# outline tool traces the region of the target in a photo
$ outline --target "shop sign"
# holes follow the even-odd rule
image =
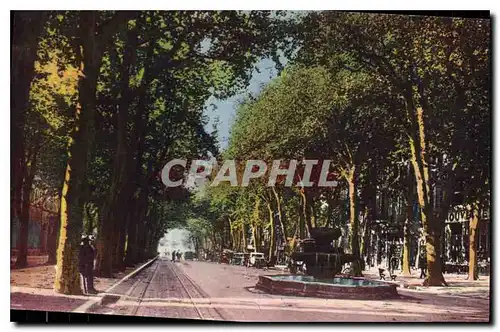
[[[451,223],[458,222],[464,222],[469,220],[471,215],[472,211],[467,210],[467,208],[462,206],[460,206],[455,208],[449,212],[448,217],[446,221]]]
[[[472,216],[472,211],[468,210],[465,206],[457,206],[449,212],[446,222],[450,223],[461,222],[465,222],[470,220]],[[485,220],[489,220],[489,209],[485,209],[481,211],[480,219]]]

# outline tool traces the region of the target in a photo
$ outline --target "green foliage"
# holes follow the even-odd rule
[[[427,151],[432,161],[431,187],[445,187],[452,183],[453,190],[466,191],[470,201],[489,192],[490,119],[489,114],[489,21],[466,19],[354,13],[311,12],[294,18],[291,29],[295,33],[291,48],[297,52],[290,65],[257,96],[250,96],[238,107],[227,150],[222,153],[225,158],[241,160],[256,159],[331,159],[338,173],[347,176],[347,170],[356,165],[358,189],[365,197],[358,202],[364,206],[372,203],[384,192],[395,201],[408,196],[410,152],[407,137],[415,130],[409,107],[422,107],[425,111]],[[253,187],[236,190],[218,190],[223,197],[212,197],[212,202],[220,207],[219,215],[232,214],[234,226],[241,220],[250,225],[256,200],[265,192],[264,182],[256,180]],[[325,190],[314,193],[313,201],[317,224],[345,225],[346,194],[345,183],[340,182],[337,190]],[[287,236],[292,236],[300,215],[300,202],[295,190],[277,187],[283,199],[285,218],[288,228]],[[321,208],[324,201],[329,203],[329,208]]]
[[[233,188],[226,184],[204,188],[195,194],[183,189],[165,187],[158,176],[166,161],[173,158],[196,159],[219,155],[216,132],[206,132],[208,120],[204,113],[208,98],[227,99],[247,86],[256,62],[263,57],[275,60],[284,55],[291,61],[285,69],[277,62],[280,74],[257,95],[248,97],[238,108],[227,148],[221,155],[226,159],[262,159],[269,163],[275,159],[330,159],[336,174],[345,176],[354,166],[357,186],[356,198],[361,205],[369,205],[365,196],[379,196],[383,190],[396,200],[408,186],[409,136],[416,134],[411,109],[423,108],[432,188],[450,186],[453,190],[466,192],[467,202],[489,198],[491,184],[490,67],[490,22],[486,20],[340,12],[289,13],[261,11],[144,11],[125,14],[111,11],[98,11],[95,15],[101,58],[99,64],[95,101],[94,137],[90,145],[85,204],[92,210],[86,220],[98,221],[117,189],[132,203],[118,223],[123,227],[126,220],[147,219],[153,238],[159,240],[168,229],[185,226],[198,246],[208,238],[217,248],[228,244],[228,233],[256,228],[269,231],[268,206],[275,216],[280,207],[287,237],[297,236],[304,202],[297,188],[276,187],[278,200],[262,180],[253,179],[249,188]],[[30,89],[30,102],[25,124],[26,158],[36,156],[37,189],[58,192],[62,185],[67,154],[66,146],[75,124],[75,114],[84,77],[79,67],[88,59],[80,34],[84,16],[81,12],[48,12],[48,20],[37,49],[36,74]],[[311,188],[306,190],[317,225],[346,225],[346,181],[340,180],[338,188]],[[120,20],[126,22],[110,35],[101,35]]]
[[[77,85],[81,73],[73,64],[72,52],[66,53],[68,49],[68,40],[61,36],[54,38],[54,30],[50,30],[50,20],[39,43],[35,65],[35,76],[30,89],[30,107],[27,113],[25,136],[28,154],[32,151],[28,158],[36,158],[36,172],[34,188],[46,191],[46,195],[57,195],[62,185],[62,179],[64,167],[66,160],[66,148],[77,98]],[[36,157],[32,154],[36,149]]]
[[[490,34],[490,20],[382,14],[326,12],[313,12],[304,17],[300,23],[301,47],[298,56],[298,61],[310,64],[321,64],[333,69],[346,68],[356,71],[364,70],[370,72],[384,90],[405,103],[394,103],[385,122],[393,132],[401,132],[397,149],[403,148],[406,133],[411,132],[411,114],[407,112],[408,102],[424,108],[426,135],[428,142],[428,152],[434,160],[443,160],[442,155],[446,155],[450,163],[458,166],[452,172],[459,172],[459,168],[469,169],[472,160],[467,157],[477,143],[468,132],[483,128],[474,137],[481,140],[482,159],[486,161],[490,144],[483,144],[490,139],[488,111],[490,76],[489,72]],[[449,174],[440,174],[441,178],[446,179]],[[446,168],[443,163],[440,168]]]

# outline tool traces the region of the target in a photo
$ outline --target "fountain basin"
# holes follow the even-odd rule
[[[381,299],[394,298],[398,297],[397,285],[363,278],[349,277],[338,277],[327,279],[316,278],[312,276],[292,275],[266,275],[260,276],[256,288],[272,294],[326,298],[339,299]]]

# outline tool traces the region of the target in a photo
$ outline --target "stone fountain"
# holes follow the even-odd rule
[[[293,253],[291,257],[294,262],[300,261],[305,263],[306,269],[306,274],[318,278],[332,278],[341,272],[344,265],[360,259],[350,254],[345,254],[342,248],[333,247],[332,242],[340,237],[341,233],[340,229],[326,228],[314,228],[310,230],[311,238],[303,240],[299,245],[298,250]]]
[[[331,298],[368,299],[393,298],[398,296],[396,289],[397,285],[358,277],[349,277],[339,276],[345,264],[359,260],[356,256],[344,253],[343,249],[332,245],[333,241],[339,238],[341,234],[341,230],[330,228],[312,228],[310,232],[311,238],[303,240],[296,251],[291,256],[292,261],[305,263],[306,269],[306,275],[296,275],[295,264],[292,264],[290,269],[291,275],[270,275],[260,276],[256,288],[274,294]]]

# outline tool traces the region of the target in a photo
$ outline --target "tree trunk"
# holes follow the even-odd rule
[[[310,207],[311,221],[311,226],[312,228],[316,228],[317,227],[316,222],[316,211],[314,203],[314,201],[311,201]]]
[[[242,240],[242,225],[241,227],[237,227],[234,232],[234,237],[235,235],[234,241],[237,245],[237,247],[236,247],[238,252],[244,252],[244,250]]]
[[[244,246],[243,251],[246,252],[248,246],[247,241],[247,237],[246,226],[244,223],[242,226],[242,236],[243,248]]]
[[[145,248],[144,247],[145,230],[145,226],[143,220],[138,220],[137,237],[137,244],[136,259],[136,263],[141,262],[143,261],[144,257]]]
[[[119,253],[121,245],[120,244],[121,236],[120,231],[118,227],[115,227],[115,231],[113,233],[113,240],[114,246],[112,249],[112,269],[113,273],[115,273],[119,272],[122,267],[122,262],[120,262],[120,255]]]
[[[303,197],[301,196],[299,207],[298,215],[299,217],[299,223],[298,227],[299,233],[299,237],[300,239],[304,239],[306,237],[305,226],[305,217],[303,212],[304,208],[303,205],[304,205],[303,201],[304,201]]]
[[[46,13],[42,11],[13,11],[11,15],[12,36],[11,61],[11,136],[12,140],[11,153],[11,216],[20,219],[22,201],[21,200],[21,195],[23,179],[26,177],[24,136],[26,115],[28,108],[30,87],[35,75],[35,69],[34,64],[37,56],[38,42],[45,21]]]
[[[140,247],[139,232],[141,217],[141,213],[143,198],[142,193],[143,189],[135,190],[137,192],[131,192],[128,202],[129,209],[127,211],[128,216],[127,235],[127,250],[125,256],[125,266],[133,266],[139,262],[139,253]],[[141,176],[142,154],[138,154],[136,173],[132,175],[135,179]]]
[[[135,263],[142,262],[145,258],[146,247],[145,249],[146,241],[146,234],[147,230],[146,226],[145,219],[147,215],[147,194],[145,193],[146,189],[141,187],[137,209],[137,213],[135,217],[137,220],[137,242],[135,256]]]
[[[138,28],[127,31],[120,74],[121,78],[120,87],[120,100],[118,107],[116,130],[116,149],[111,176],[111,182],[108,193],[110,199],[103,212],[100,226],[96,272],[96,276],[111,277],[113,269],[118,270],[122,269],[123,265],[123,255],[121,254],[123,246],[124,231],[122,229],[125,222],[126,214],[122,211],[129,196],[128,188],[129,180],[127,175],[130,162],[127,152],[127,127],[129,108],[132,93],[129,85],[130,79],[130,73],[136,61],[136,53]],[[120,236],[114,236],[117,232]]]
[[[113,271],[121,271],[125,269],[124,262],[124,251],[125,247],[126,233],[128,222],[130,217],[125,212],[123,209],[123,206],[127,206],[128,198],[130,197],[126,197],[122,194],[120,198],[122,202],[118,203],[122,206],[121,210],[115,210],[114,216],[116,220],[114,224],[115,244],[113,255],[112,266]]]
[[[138,222],[139,226],[138,229],[138,233],[137,258],[137,262],[141,262],[145,260],[146,248],[146,244],[147,230],[148,232],[146,221],[145,223],[145,218],[146,214],[144,211],[145,207],[141,206],[139,210],[138,218]]]
[[[150,212],[148,206],[148,200],[149,196],[148,185],[143,183],[142,185],[140,198],[141,197],[139,212],[138,216],[139,228],[139,240],[138,244],[139,252],[138,260],[141,262],[147,259],[148,241],[151,227],[149,226],[150,222],[149,218],[150,216]],[[147,174],[151,174],[151,163],[148,163],[148,169]]]
[[[273,185],[272,189],[276,202],[278,221],[281,232],[281,240],[283,245],[286,245],[287,242],[286,235],[287,228],[286,228],[283,216],[283,210],[281,200],[279,195],[274,186]]]
[[[128,236],[127,251],[125,257],[125,266],[132,266],[141,261],[140,246],[141,238],[140,240],[141,224],[144,216],[143,210],[147,208],[147,194],[144,193],[146,189],[139,185],[137,189],[131,179],[140,179],[143,177],[144,145],[144,129],[146,120],[143,112],[138,110],[147,109],[146,104],[146,96],[141,95],[138,109],[135,114],[133,138],[131,142],[135,142],[135,151],[129,155],[135,157],[135,170],[128,175],[128,179],[130,192],[128,204],[131,208],[127,212],[129,220],[129,224],[127,228],[127,238]],[[145,79],[147,82],[143,84],[149,84],[150,76],[146,70]],[[132,158],[129,162],[134,161]]]
[[[370,231],[368,227],[368,210],[369,210],[367,205],[365,205],[362,209],[364,210],[362,220],[363,220],[362,224],[360,244],[360,251],[362,259],[361,263],[361,267],[363,271],[365,268],[365,263],[367,259],[367,254],[369,243],[369,239]]]
[[[406,276],[410,276],[411,275],[410,264],[410,243],[409,224],[409,219],[412,215],[413,211],[411,206],[409,206],[408,209],[407,215],[407,219],[405,222],[404,229],[403,250],[402,274]]]
[[[127,229],[127,247],[125,257],[125,266],[129,267],[134,266],[137,261],[137,226],[138,228],[137,220],[133,214],[129,221]]]
[[[84,74],[79,82],[79,100],[76,107],[75,127],[69,142],[69,158],[67,164],[61,198],[61,227],[57,258],[57,270],[55,282],[55,290],[60,293],[69,294],[81,294],[80,281],[78,269],[78,253],[83,223],[83,210],[84,200],[81,194],[85,191],[86,176],[90,143],[93,139],[94,132],[92,127],[94,122],[97,80],[102,56],[95,39],[96,22],[95,18],[96,12],[89,11],[81,13],[81,20],[80,24],[82,32],[83,59],[80,68]]]
[[[255,248],[253,248],[254,252],[258,251],[257,246],[257,240],[256,227],[254,223],[253,222],[251,226],[252,228],[253,247]]]
[[[85,212],[87,221],[87,226],[86,233],[89,235],[93,234],[94,230],[93,216],[92,215],[91,206],[90,204],[86,204],[85,208]],[[88,189],[88,186],[87,187]]]
[[[53,223],[51,222],[49,226],[48,238],[47,243],[47,247],[48,259],[47,264],[54,265],[57,263],[57,251],[58,239],[60,224],[60,214],[59,212],[57,217]]]
[[[113,219],[107,219],[110,215],[109,205],[113,205],[111,202],[115,200],[116,192],[112,192],[107,203],[105,204],[99,226],[98,236],[96,246],[96,252],[97,250],[96,258],[95,275],[101,277],[109,278],[113,277],[112,263],[114,254],[112,253],[116,247],[115,239],[116,241],[115,232],[115,225],[112,223]]]
[[[358,233],[359,231],[359,222],[357,214],[356,197],[356,166],[352,165],[347,176],[347,179],[349,187],[349,218],[350,226],[349,243],[352,254],[356,257],[360,258],[359,237]],[[354,261],[352,264],[352,273],[356,276],[362,276],[362,267],[359,261]]]
[[[230,218],[229,217],[227,218],[229,230],[229,240],[230,246],[228,247],[232,250],[236,250],[237,243],[235,240],[235,231],[233,228],[233,224]]]
[[[425,139],[423,110],[419,107],[414,114],[412,107],[409,112],[415,116],[413,123],[418,127],[413,129],[417,134],[418,140],[415,135],[411,135],[409,141],[412,158],[411,159],[413,165],[416,181],[418,202],[420,207],[420,214],[426,240],[427,260],[427,265],[428,273],[423,284],[426,286],[439,286],[446,285],[442,272],[440,237],[442,229],[435,219],[432,212],[432,204],[430,192],[428,163],[426,155],[426,143]]]
[[[19,220],[20,222],[20,230],[19,239],[17,245],[17,257],[15,267],[20,268],[27,267],[28,263],[27,261],[28,249],[29,224],[30,218],[30,200],[33,182],[36,171],[37,156],[40,145],[40,141],[38,141],[36,146],[33,151],[31,158],[33,158],[28,164],[28,171],[26,175],[27,177],[24,181],[22,188],[22,212]]]
[[[152,230],[150,225],[146,225],[145,227],[144,238],[144,260],[146,260],[150,258],[151,254],[152,236],[153,238]],[[149,219],[148,222],[149,224]]]
[[[19,224],[19,239],[17,243],[17,250],[16,267],[21,268],[27,266],[28,239],[29,227],[29,209],[31,186],[34,174],[30,174],[26,163],[25,140],[24,136],[26,116],[28,110],[30,86],[35,74],[34,64],[37,56],[38,41],[45,21],[46,13],[37,11],[13,11],[11,20],[12,28],[11,85],[11,133],[12,137],[11,160],[11,217],[17,217]]]
[[[78,255],[79,245],[83,223],[83,206],[86,200],[82,197],[85,189],[86,177],[90,148],[94,139],[94,122],[97,80],[105,46],[120,26],[137,14],[133,12],[116,12],[114,16],[106,22],[99,24],[100,31],[97,35],[96,12],[92,11],[80,11],[79,34],[81,53],[77,56],[80,60],[80,69],[83,74],[79,81],[78,89],[79,99],[76,107],[75,126],[69,141],[69,158],[67,164],[61,198],[61,227],[57,258],[57,270],[55,284],[56,292],[67,294],[81,294],[80,281],[78,270]]]
[[[260,252],[261,239],[258,228],[258,223],[260,223],[260,199],[261,198],[257,197],[255,198],[254,209],[252,215],[252,229],[254,244],[254,251]]]
[[[238,241],[237,236],[238,231],[231,225],[230,228],[230,242],[231,244],[230,249],[235,251],[239,251],[239,245]]]
[[[226,247],[230,249],[233,248],[233,238],[232,233],[231,222],[230,218],[227,218],[226,221],[224,229],[225,239]]]
[[[413,223],[413,214],[414,192],[414,183],[411,179],[412,174],[411,173],[410,168],[408,168],[408,187],[407,198],[406,217],[404,226],[403,251],[403,256],[402,271],[403,275],[407,276],[411,276],[410,261],[410,228]]]
[[[478,238],[478,234],[477,230],[479,219],[479,213],[478,202],[475,202],[472,207],[469,225],[469,261],[468,280],[478,280],[477,256]]]
[[[269,202],[267,202],[267,206],[269,217],[270,233],[269,250],[268,255],[270,262],[274,262],[275,253],[276,249],[276,240],[274,214],[274,212]]]
[[[366,264],[370,265],[372,261],[372,227],[373,223],[376,218],[376,194],[377,178],[376,163],[368,166],[367,173],[368,183],[363,192],[364,210],[364,221],[362,243],[361,253],[364,259],[363,266],[366,261]]]
[[[117,250],[115,257],[116,258],[112,267],[118,271],[122,271],[125,269],[124,260],[125,247],[126,239],[126,229],[122,227],[119,231]]]
[[[17,254],[15,266],[17,268],[24,268],[28,266],[27,255],[28,257],[28,241],[29,229],[30,209],[29,200],[27,203],[25,198],[23,196],[22,205],[22,211],[19,220],[19,237],[17,243]]]
[[[307,232],[307,236],[310,236],[310,231],[313,227],[311,221],[311,214],[310,201],[311,201],[306,192],[306,188],[302,188],[301,187],[300,192],[302,199],[302,209],[303,219],[304,217]]]
[[[234,240],[237,245],[237,250],[240,252],[244,252],[243,244],[242,240],[243,241],[241,234],[243,225],[241,227],[237,227],[235,230],[234,235],[235,236]]]

